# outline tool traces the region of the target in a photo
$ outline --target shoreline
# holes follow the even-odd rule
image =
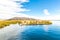
[[[20,25],[51,25],[53,23],[51,21],[47,20],[3,20],[5,21],[0,21],[0,28],[2,28],[6,26],[9,26],[11,24],[17,24],[18,23]]]

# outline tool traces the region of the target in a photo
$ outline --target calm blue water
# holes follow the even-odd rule
[[[60,21],[54,21],[52,25],[29,25],[25,27],[24,26],[24,30],[22,27],[23,31],[22,30],[21,34],[17,35],[19,36],[18,39],[19,40],[60,40]]]
[[[5,28],[1,29],[0,30],[0,40],[60,40],[60,21],[52,21],[53,24],[51,25],[27,25],[29,26],[25,25],[22,26],[18,24],[13,24]]]

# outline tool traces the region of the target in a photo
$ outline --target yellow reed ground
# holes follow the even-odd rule
[[[52,22],[48,20],[4,20],[0,21],[0,28],[3,28],[10,25],[11,24],[16,24],[19,23],[17,24],[29,25],[47,25],[52,24]]]

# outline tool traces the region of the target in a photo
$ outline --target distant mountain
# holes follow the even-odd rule
[[[25,17],[14,17],[7,20],[35,20],[37,19]]]

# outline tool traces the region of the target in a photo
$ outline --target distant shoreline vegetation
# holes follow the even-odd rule
[[[48,20],[2,20],[4,21],[0,21],[0,28],[2,28],[10,25],[11,24],[17,24],[17,22],[20,26],[20,24],[25,25],[48,25],[52,24],[52,22]]]

